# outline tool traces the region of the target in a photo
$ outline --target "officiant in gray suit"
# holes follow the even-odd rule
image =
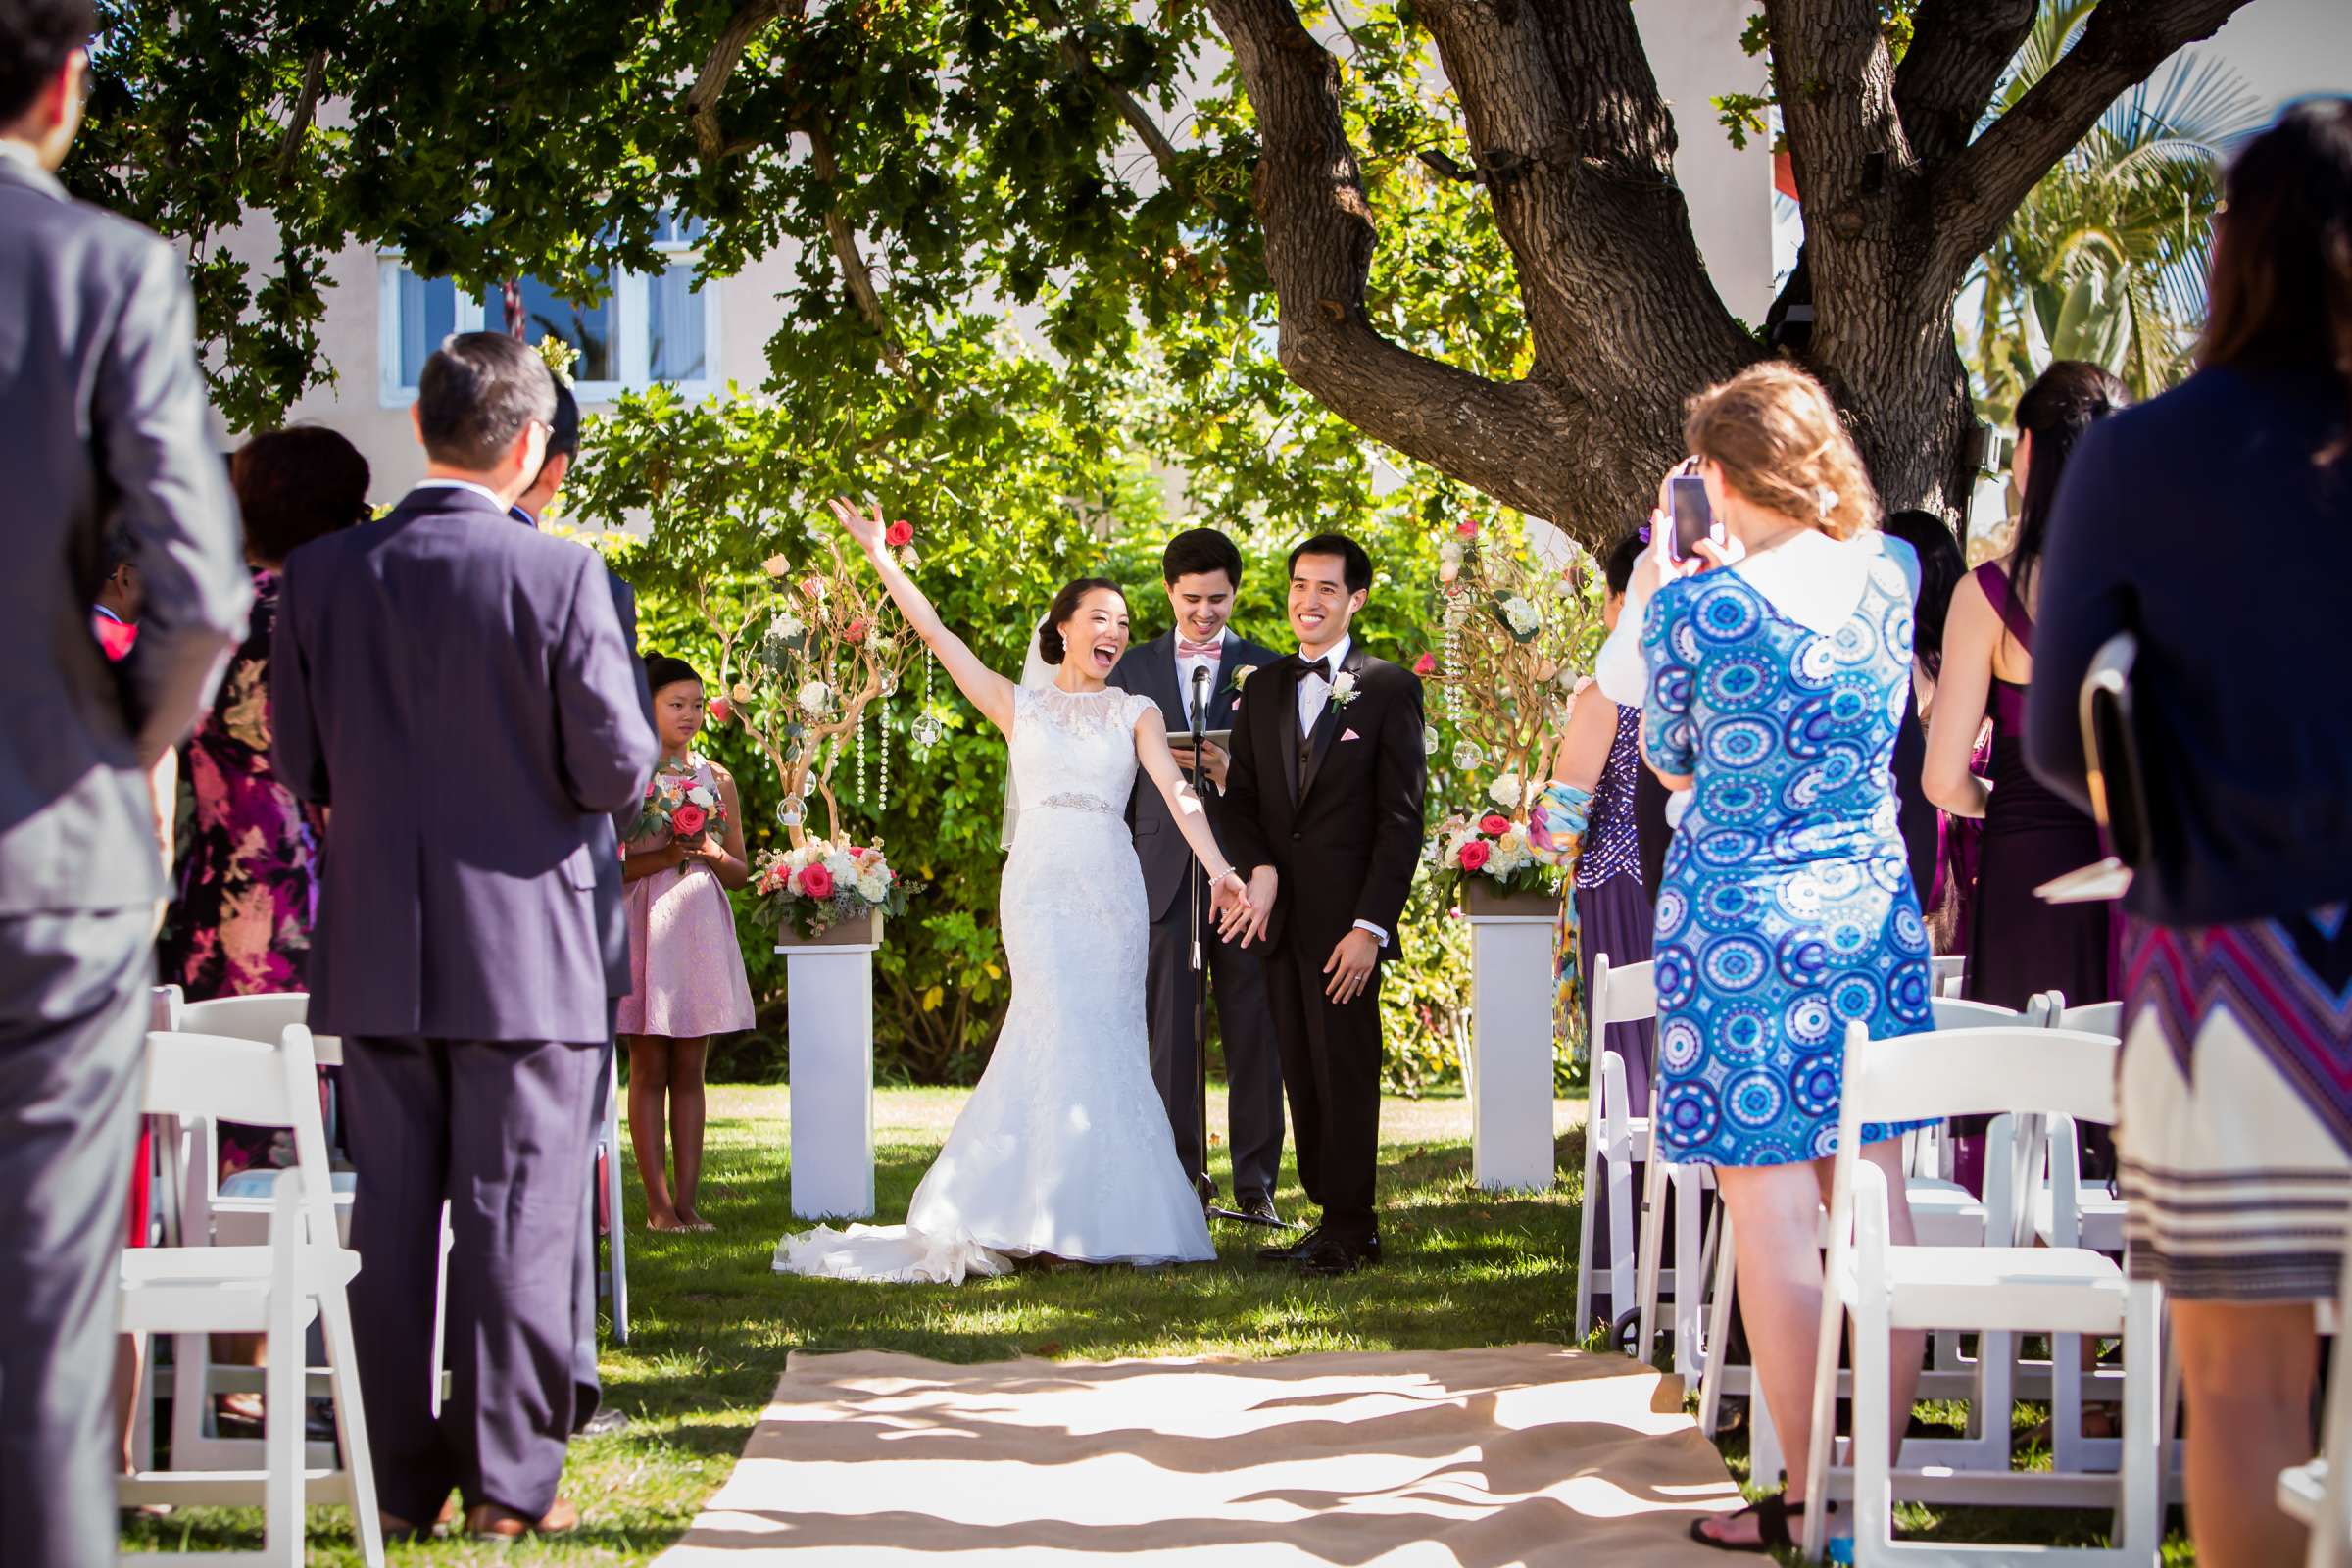
[[[0,519],[10,569],[0,576],[0,663],[10,683],[0,727],[0,1268],[9,1294],[0,1345],[0,1561],[76,1565],[114,1560],[116,1439],[111,1440],[118,1275],[134,1153],[153,943],[165,879],[149,789],[149,767],[187,732],[245,624],[252,596],[222,461],[209,436],[191,293],[180,254],[146,229],[70,198],[55,177],[78,123],[94,12],[87,0],[0,0],[0,469],[8,489]],[[112,537],[145,588],[138,640],[111,666],[90,625]]]
[[[1129,649],[1108,678],[1111,685],[1158,702],[1179,765],[1192,773],[1193,706],[1197,694],[1207,704],[1203,730],[1227,730],[1246,672],[1277,659],[1273,651],[1238,636],[1228,625],[1244,570],[1238,547],[1221,531],[1201,527],[1176,535],[1163,553],[1163,580],[1176,619],[1172,631]],[[1185,904],[1193,858],[1155,787],[1140,777],[1127,812],[1145,878],[1151,921],[1147,997],[1152,1074],[1169,1115],[1179,1159],[1211,1200],[1200,1099],[1200,1041],[1196,1032],[1198,973],[1192,966],[1193,918]],[[1228,1079],[1228,1133],[1236,1209],[1270,1220],[1284,1138],[1283,1084],[1259,953],[1217,940],[1204,880],[1198,889],[1202,962],[1207,965]],[[1228,753],[1212,744],[1203,752],[1209,820],[1216,827]]]

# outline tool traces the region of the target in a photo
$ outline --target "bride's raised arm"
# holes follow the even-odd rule
[[[1173,758],[1162,714],[1155,703],[1140,711],[1134,729],[1139,763],[1158,788],[1179,830],[1210,878],[1216,910],[1248,906],[1245,881],[1218,846],[1201,802]]]
[[[989,668],[956,634],[948,629],[929,600],[902,568],[885,544],[885,526],[880,503],[874,503],[869,516],[845,499],[834,499],[829,505],[847,532],[860,545],[882,583],[912,630],[933,650],[958,689],[990,721],[1008,734],[1012,728],[1014,682]]]

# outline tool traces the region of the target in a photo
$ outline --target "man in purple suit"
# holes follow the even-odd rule
[[[349,1142],[359,1176],[353,1238],[368,1276],[352,1302],[380,1503],[392,1532],[429,1529],[456,1489],[479,1537],[564,1532],[578,1516],[556,1493],[573,1421],[573,1284],[594,1103],[609,1022],[596,857],[611,852],[611,816],[637,799],[658,756],[602,560],[583,547],[514,526],[507,510],[539,470],[557,407],[553,380],[537,354],[497,333],[453,336],[422,370],[415,416],[429,474],[383,521],[314,542],[287,561],[272,657],[274,762],[294,791],[331,813],[310,974],[314,1027],[345,1038]],[[446,1199],[455,1235],[446,1303],[453,1394],[436,1419],[428,1408],[439,1211]]]

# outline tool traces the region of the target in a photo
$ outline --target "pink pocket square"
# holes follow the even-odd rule
[[[1342,742],[1357,741],[1363,738],[1356,732],[1350,728],[1345,731],[1341,738]]]

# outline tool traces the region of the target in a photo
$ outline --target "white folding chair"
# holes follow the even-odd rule
[[[615,1344],[625,1347],[629,1342],[629,1317],[626,1275],[623,1175],[624,1152],[618,1129],[619,1087],[616,1053],[609,1067],[604,1123],[599,1137],[598,1155],[603,1159],[606,1204],[609,1222],[606,1233],[605,1293],[611,1300]],[[590,1246],[596,1244],[597,1202],[592,1191],[589,1205]]]
[[[176,1450],[172,1470],[140,1470],[122,1480],[122,1501],[264,1505],[264,1549],[240,1554],[180,1554],[191,1563],[242,1562],[293,1568],[303,1562],[306,1503],[343,1503],[351,1508],[365,1563],[380,1568],[383,1552],[346,1291],[361,1259],[339,1242],[326,1181],[327,1158],[311,1038],[297,1023],[274,1045],[189,1033],[157,1032],[148,1039],[143,1108],[151,1113],[226,1119],[292,1132],[296,1162],[276,1174],[267,1241],[253,1246],[194,1246],[125,1250],[121,1268],[122,1316],[125,1332],[205,1337],[214,1333],[261,1333],[267,1342],[266,1422],[258,1469],[188,1469]],[[326,1345],[325,1392],[332,1400],[343,1464],[315,1461],[305,1441],[305,1329],[316,1317]]]
[[[2311,1530],[2305,1557],[2306,1568],[2352,1568],[2352,1357],[2339,1337],[2326,1396],[2321,1453],[2311,1461],[2282,1470],[2277,1485],[2278,1506]],[[2352,1234],[2348,1236],[2335,1312],[2338,1317],[2352,1304]]]
[[[2027,1111],[2113,1121],[2117,1045],[2112,1037],[2020,1025],[1871,1042],[1856,1025],[1846,1048],[1815,1378],[1804,1551],[1818,1558],[1826,1532],[1826,1499],[1850,1496],[1855,1563],[2009,1561],[2020,1553],[2015,1545],[1899,1543],[1892,1538],[1894,1499],[2116,1508],[2113,1547],[2038,1550],[2036,1562],[2152,1565],[2159,1549],[2160,1291],[2152,1282],[2126,1280],[2117,1261],[2087,1250],[2034,1247],[1947,1248],[1891,1246],[1884,1173],[1857,1157],[1862,1122]],[[1950,1327],[2019,1333],[2123,1334],[2125,1343],[2124,1451],[2120,1475],[1893,1467],[1890,1426],[1891,1334]],[[1848,1317],[1853,1326],[1850,1467],[1832,1468],[1838,1348]]]
[[[237,1173],[224,1188],[218,1180],[219,1163],[217,1126],[213,1118],[189,1121],[191,1156],[183,1204],[193,1226],[206,1227],[217,1245],[255,1245],[266,1235],[271,1202],[269,1193],[272,1172],[263,1169]],[[287,1026],[308,1023],[309,997],[307,993],[274,993],[219,998],[184,1004],[181,1027],[189,1032],[269,1044],[278,1042]],[[357,1181],[353,1171],[331,1172],[337,1220],[344,1245],[348,1246],[351,1203]],[[341,1042],[334,1036],[314,1036],[315,1056],[320,1066],[341,1065]]]
[[[1934,996],[1957,999],[1962,996],[1966,981],[1967,961],[1965,955],[1940,955],[1931,958],[1931,989]]]
[[[1588,1060],[1591,1066],[1592,1100],[1587,1122],[1583,1209],[1579,1221],[1579,1262],[1573,1320],[1580,1336],[1591,1328],[1595,1273],[1606,1273],[1613,1311],[1622,1314],[1635,1298],[1636,1227],[1633,1209],[1632,1166],[1648,1159],[1651,1140],[1649,1117],[1633,1115],[1627,1065],[1621,1054],[1604,1047],[1608,1024],[1654,1019],[1657,1004],[1650,961],[1614,967],[1606,953],[1594,956],[1587,1023]],[[1593,1257],[1596,1212],[1604,1201],[1609,1208],[1610,1256],[1604,1262]]]

